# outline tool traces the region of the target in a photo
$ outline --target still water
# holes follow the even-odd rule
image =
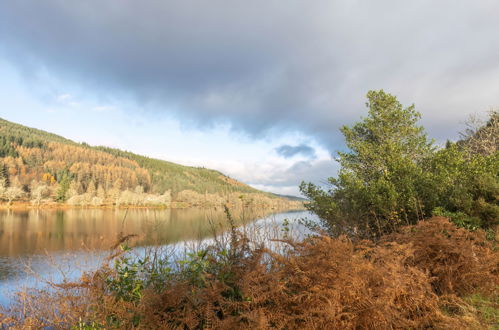
[[[42,281],[49,280],[57,282],[74,279],[80,276],[82,272],[97,268],[108,254],[110,248],[121,235],[136,235],[130,243],[138,250],[154,246],[174,247],[187,249],[190,245],[208,241],[216,234],[222,233],[231,227],[222,209],[167,209],[163,210],[145,209],[117,210],[95,209],[70,209],[68,210],[0,210],[0,305],[7,306],[12,298],[12,293],[26,287],[38,286]],[[283,223],[286,218],[292,230],[301,235],[304,230],[297,222],[297,219],[313,217],[306,211],[276,213],[253,210],[233,211],[234,225],[239,226],[262,241],[277,237],[283,233]]]

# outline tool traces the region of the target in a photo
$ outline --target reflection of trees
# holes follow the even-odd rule
[[[18,260],[14,260],[7,258],[0,257],[0,282],[13,278],[19,275],[21,271],[20,266],[18,263]]]
[[[140,246],[166,244],[189,240],[201,239],[212,236],[214,231],[221,232],[228,228],[226,216],[220,207],[219,209],[197,209],[129,210],[125,220],[126,210],[80,209],[62,210],[0,211],[0,256],[17,256],[59,251],[75,251],[84,247],[90,249],[105,249],[112,245],[119,233],[128,234],[135,234],[139,236],[134,243]],[[261,212],[257,214],[246,211],[245,219],[253,219],[266,215]],[[233,214],[234,218],[239,220],[243,217],[241,211],[235,210]]]

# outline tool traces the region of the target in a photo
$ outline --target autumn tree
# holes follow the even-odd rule
[[[49,189],[47,185],[33,181],[30,186],[30,188],[31,202],[36,205],[39,206],[41,202],[49,193]]]
[[[96,193],[96,189],[94,181],[90,181],[87,187],[87,188],[86,192],[89,196],[94,197]]]
[[[104,200],[105,200],[106,196],[106,194],[105,190],[102,185],[103,184],[99,184],[96,192],[96,196],[101,199]]]
[[[16,186],[12,186],[7,188],[6,188],[3,193],[3,198],[6,199],[9,205],[12,204],[13,201],[23,196],[24,194],[24,192],[20,187]]]

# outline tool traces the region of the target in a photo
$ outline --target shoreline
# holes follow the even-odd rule
[[[156,205],[158,206],[150,205],[145,206],[143,205],[115,205],[111,204],[101,205],[88,205],[84,206],[78,205],[71,205],[63,203],[51,202],[53,203],[43,203],[39,205],[35,205],[29,202],[21,202],[17,201],[10,204],[6,203],[0,203],[0,210],[61,210],[84,209],[95,209],[112,210],[119,209],[123,210],[130,209],[145,209],[143,210],[152,209],[160,210],[171,209],[179,209],[198,208],[205,209],[223,207],[222,205],[193,205],[183,202],[172,202],[171,205]],[[301,211],[307,209],[303,206],[301,207],[291,206],[288,208],[268,208],[270,209],[274,209],[278,212],[283,211]],[[251,206],[247,206],[250,208],[257,207],[262,207],[262,205],[255,205]]]
[[[27,202],[13,202],[12,204],[4,203],[0,203],[0,210],[27,210],[50,209],[56,210],[77,209],[182,209],[192,207],[189,205],[184,203],[178,203],[179,205],[174,205],[167,206],[163,205],[159,206],[123,205],[113,205],[109,204],[103,205],[88,205],[84,206],[78,205],[71,205],[63,203],[58,203],[56,202],[37,205]],[[184,205],[180,205],[181,204],[186,204]]]

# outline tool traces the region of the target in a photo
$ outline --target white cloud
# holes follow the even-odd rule
[[[300,194],[298,187],[302,181],[315,183],[320,185],[326,183],[328,177],[335,176],[338,166],[336,162],[330,158],[324,158],[309,160],[300,160],[292,162],[283,160],[279,158],[270,158],[263,161],[257,161],[251,162],[247,161],[221,160],[190,161],[186,164],[194,166],[204,166],[218,170],[227,175],[238,180],[246,183],[256,188],[275,193],[299,196]]]
[[[100,106],[96,106],[92,108],[94,111],[101,112],[105,112],[116,111],[118,107],[106,105],[102,105]]]
[[[58,95],[56,99],[58,99],[56,100],[62,103],[64,103],[70,100],[71,98],[72,100],[72,96],[69,94],[60,94],[62,95]]]
[[[73,95],[72,95],[68,93],[64,93],[66,94],[61,94],[56,97],[56,100],[60,105],[70,107],[79,107],[81,104],[81,102],[78,102]]]

